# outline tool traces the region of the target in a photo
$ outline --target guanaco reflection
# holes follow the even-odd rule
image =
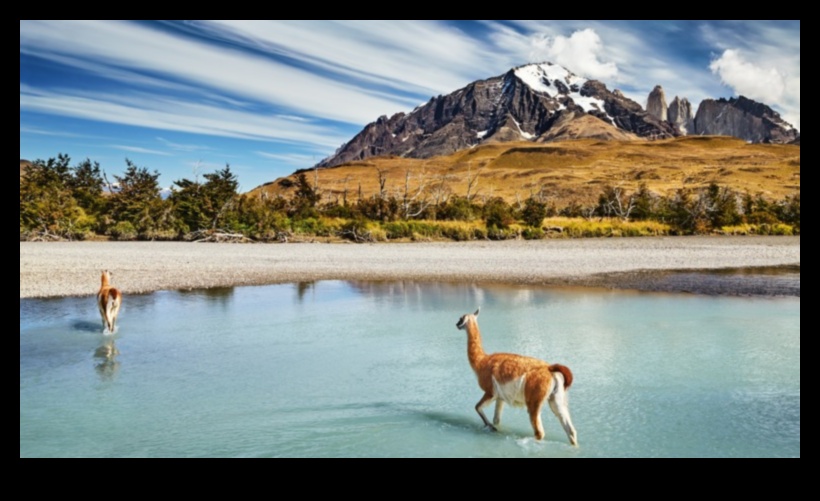
[[[120,363],[116,358],[119,354],[119,352],[112,337],[106,337],[100,346],[95,350],[94,357],[97,361],[95,368],[98,374],[103,381],[109,381],[113,379],[119,371]]]

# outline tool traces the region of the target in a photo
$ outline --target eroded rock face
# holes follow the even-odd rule
[[[604,101],[607,114],[612,120],[605,120],[621,129],[645,138],[660,139],[675,137],[681,135],[667,122],[659,119],[646,112],[638,103],[627,98],[623,94],[609,91],[604,84],[595,80],[589,80],[581,90],[581,94],[597,97]]]
[[[318,164],[327,167],[380,155],[392,155],[422,158],[448,154],[484,142],[536,140],[554,126],[580,115],[589,114],[626,131],[645,137],[671,137],[679,134],[670,125],[648,115],[641,106],[617,91],[609,91],[603,83],[582,78],[557,65],[549,63],[539,63],[514,68],[503,75],[475,82],[446,96],[438,96],[407,114],[399,113],[389,118],[384,116],[367,126],[333,155]]]
[[[686,98],[680,99],[677,95],[675,97],[668,107],[667,120],[675,126],[684,135],[694,133],[694,116],[690,102]]]
[[[735,136],[751,142],[780,143],[788,143],[798,137],[798,131],[782,119],[779,114],[764,104],[740,96],[728,100],[723,98],[716,100],[708,99],[701,102],[694,120],[694,130],[696,134]]]
[[[584,79],[555,64],[539,63],[514,68],[502,75],[474,82],[448,95],[434,97],[408,114],[398,113],[390,117],[383,116],[367,126],[334,154],[319,163],[319,167],[328,167],[376,156],[391,155],[420,158],[449,154],[484,142],[531,141],[554,140],[568,134],[578,138],[603,132],[581,130],[587,123],[581,122],[568,129],[555,130],[578,118],[589,114],[621,130],[644,138],[661,139],[687,134],[714,134],[735,136],[754,142],[789,142],[797,137],[797,132],[769,107],[742,97],[736,99],[704,100],[694,118],[689,100],[676,97],[667,108],[663,88],[657,85],[650,94],[646,110],[617,90],[610,91],[601,81]],[[619,136],[610,131],[602,134],[615,138]]]
[[[665,98],[665,94],[662,87],[660,85],[656,85],[649,95],[647,101],[647,112],[654,117],[662,121],[667,121],[667,103]]]

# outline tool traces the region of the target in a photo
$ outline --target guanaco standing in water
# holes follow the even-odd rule
[[[573,375],[568,367],[558,364],[549,364],[539,359],[513,354],[504,353],[486,354],[483,349],[477,320],[480,308],[473,314],[464,314],[458,321],[456,325],[459,330],[466,330],[468,337],[467,349],[469,362],[477,377],[479,385],[484,394],[475,407],[485,426],[496,432],[500,421],[504,403],[516,406],[526,406],[536,439],[543,440],[544,434],[540,413],[544,402],[548,402],[551,409],[562,425],[572,446],[578,444],[576,431],[571,420],[568,405],[567,392],[573,380]],[[482,409],[492,401],[496,402],[494,418],[491,425]]]
[[[97,295],[97,301],[103,324],[103,331],[113,335],[117,317],[122,301],[122,294],[119,290],[111,285],[111,273],[107,270],[103,270],[101,278],[101,286]]]

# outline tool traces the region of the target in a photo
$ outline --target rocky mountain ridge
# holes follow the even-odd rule
[[[794,141],[798,136],[798,131],[782,119],[779,114],[766,105],[741,96],[737,98],[725,99],[706,99],[701,102],[694,120],[694,133],[700,135],[727,135],[741,138],[751,142],[776,143],[788,143]]]
[[[703,100],[695,116],[688,99],[675,97],[668,106],[662,87],[656,86],[648,98],[646,110],[638,103],[627,98],[617,89],[611,91],[600,81],[582,78],[556,64],[545,62],[516,67],[502,75],[473,82],[450,94],[437,96],[410,112],[379,117],[330,156],[319,162],[318,167],[329,167],[377,156],[392,156],[422,158],[445,155],[481,144],[514,141],[546,142],[587,137],[618,139],[632,138],[665,139],[689,134],[730,135],[754,142],[787,143],[797,138],[797,131],[769,107],[742,97],[729,99]]]
[[[500,76],[474,82],[448,95],[434,97],[408,114],[398,113],[391,117],[383,116],[368,125],[334,154],[319,163],[322,168],[376,156],[391,155],[414,158],[425,158],[452,153],[478,144],[525,140],[538,142],[569,138],[562,135],[557,137],[552,131],[579,117],[591,115],[614,129],[613,134],[617,135],[624,131],[640,137],[669,138],[680,135],[673,126],[648,114],[641,106],[618,91],[611,91],[601,82],[582,78],[560,66],[550,63],[541,63],[517,67]],[[551,130],[553,134],[545,136]]]

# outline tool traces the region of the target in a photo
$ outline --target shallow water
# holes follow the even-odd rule
[[[126,297],[116,335],[105,337],[93,297],[20,301],[20,457],[306,457],[800,457],[800,298],[749,298],[444,284],[320,282],[196,291],[170,291]],[[467,362],[465,333],[454,326],[459,316],[482,306],[479,322],[486,350],[523,353],[570,366],[576,377],[568,396],[581,447],[573,448],[548,408],[542,412],[547,439],[535,441],[524,409],[506,408],[500,433],[486,432],[473,408],[482,395]]]

